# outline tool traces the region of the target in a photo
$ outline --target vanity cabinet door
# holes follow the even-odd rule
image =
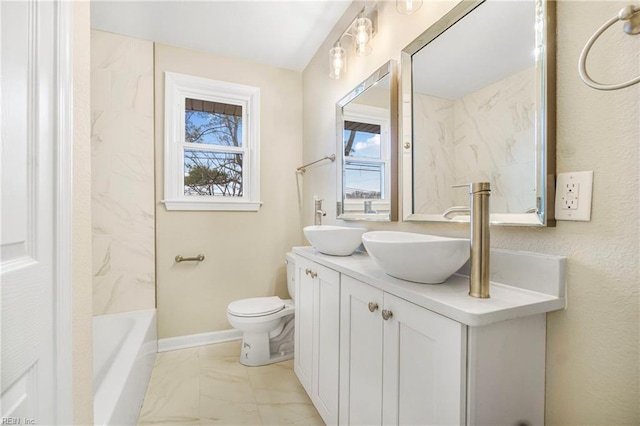
[[[340,273],[307,260],[298,256],[296,260],[295,335],[294,371],[326,424],[338,424],[340,319]]]
[[[454,425],[465,424],[466,354],[466,326],[394,296],[384,293],[384,313],[387,318],[384,322],[383,371],[383,424],[394,425]]]
[[[343,275],[341,283],[340,338],[340,425],[380,425],[382,421],[383,320],[381,314],[384,292],[347,276]]]
[[[326,424],[338,424],[339,361],[340,311],[340,274],[333,270],[314,264],[312,270],[313,274],[317,274],[314,280],[314,298],[313,307],[314,317],[313,338],[314,356],[312,375],[312,385],[311,398],[316,408]]]
[[[294,334],[294,370],[298,378],[308,394],[311,394],[311,386],[313,355],[313,283],[313,279],[307,271],[315,264],[297,255],[296,260],[295,285],[295,310],[294,323],[295,327]]]

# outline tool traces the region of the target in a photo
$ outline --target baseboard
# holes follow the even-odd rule
[[[232,329],[228,330],[224,330],[214,332],[195,334],[170,338],[158,339],[158,352],[162,352],[180,349],[202,346],[212,344],[238,340],[242,339],[242,334],[241,330]]]

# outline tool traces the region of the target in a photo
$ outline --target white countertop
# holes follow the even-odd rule
[[[509,264],[509,274],[492,273],[492,277],[510,275],[514,282],[508,284],[491,281],[490,299],[479,299],[468,296],[469,286],[468,277],[461,275],[453,275],[445,283],[436,285],[412,283],[389,276],[365,253],[357,252],[350,256],[339,257],[321,254],[312,247],[294,247],[294,253],[406,300],[466,325],[477,327],[505,320],[564,309],[566,304],[564,296],[564,258],[515,252],[498,251],[495,256],[510,257],[511,264],[523,258],[525,265],[543,259],[553,272],[540,271],[540,279],[558,281],[540,283],[540,288],[558,287],[553,291],[545,293],[532,290],[535,286],[535,278],[528,273],[526,265],[522,268],[523,274],[529,274],[521,279],[528,282],[519,287],[517,274],[518,265]],[[507,263],[502,260],[501,265]]]

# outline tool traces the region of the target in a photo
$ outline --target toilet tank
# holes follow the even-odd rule
[[[286,255],[285,261],[287,270],[287,286],[289,294],[292,300],[295,298],[295,257],[293,253],[289,252]]]

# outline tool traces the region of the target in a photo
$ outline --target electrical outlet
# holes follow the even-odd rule
[[[562,173],[558,174],[556,183],[555,220],[584,221],[590,221],[592,196],[593,176],[593,171],[588,171],[584,172],[578,172]]]

